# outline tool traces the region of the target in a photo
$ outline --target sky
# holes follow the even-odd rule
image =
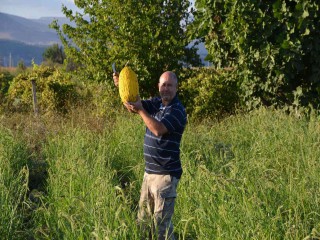
[[[5,13],[11,14],[30,19],[37,19],[41,17],[64,17],[63,13],[61,12],[62,4],[66,5],[68,9],[77,10],[73,0],[0,0],[0,12]]]
[[[0,12],[14,15],[30,19],[37,19],[43,17],[64,17],[61,11],[62,4],[66,5],[68,9],[71,9],[77,12],[77,8],[74,3],[74,0],[0,0]],[[191,0],[192,5],[194,2],[194,0]]]

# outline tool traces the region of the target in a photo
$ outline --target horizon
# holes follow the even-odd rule
[[[0,10],[0,14],[4,14],[9,15],[20,18],[23,18],[29,20],[37,20],[49,18],[55,18],[59,19],[64,18],[68,18],[65,16],[45,16],[34,18],[26,18],[26,17],[14,14],[1,11]]]

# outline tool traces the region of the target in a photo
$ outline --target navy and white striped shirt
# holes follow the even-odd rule
[[[180,157],[180,144],[182,136],[187,120],[187,116],[184,108],[176,95],[169,105],[163,107],[161,98],[153,98],[149,100],[142,100],[142,103],[145,110],[153,117],[164,124],[168,131],[167,133],[161,136],[157,137],[146,127],[146,133],[144,139],[144,147],[145,169],[146,173],[157,174],[169,174],[178,178],[181,178],[182,171]]]

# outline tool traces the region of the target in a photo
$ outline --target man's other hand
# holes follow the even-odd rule
[[[116,71],[114,74],[113,72],[113,78],[115,86],[118,87],[119,83],[119,75]]]

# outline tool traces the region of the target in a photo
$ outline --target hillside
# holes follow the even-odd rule
[[[0,13],[0,39],[13,40],[22,42],[27,44],[38,45],[50,45],[54,43],[60,42],[56,32],[52,29],[50,29],[46,21],[43,22],[38,20],[33,20],[20,17],[4,13]]]
[[[54,30],[49,28],[49,24],[53,21],[54,18],[48,17],[37,19],[28,19],[10,14],[0,13],[0,66],[16,66],[20,60],[23,60],[26,66],[30,66],[33,61],[39,65],[42,61],[42,55],[45,49],[55,43],[60,43],[60,40],[57,34]],[[68,19],[64,18],[58,18],[59,23],[66,23]]]
[[[33,45],[28,45],[24,43],[16,41],[10,40],[6,40],[0,39],[0,66],[8,67],[11,66],[17,66],[18,62],[21,60],[23,60],[26,66],[30,66],[33,60],[36,64],[40,64],[42,61],[42,55],[47,46]]]

